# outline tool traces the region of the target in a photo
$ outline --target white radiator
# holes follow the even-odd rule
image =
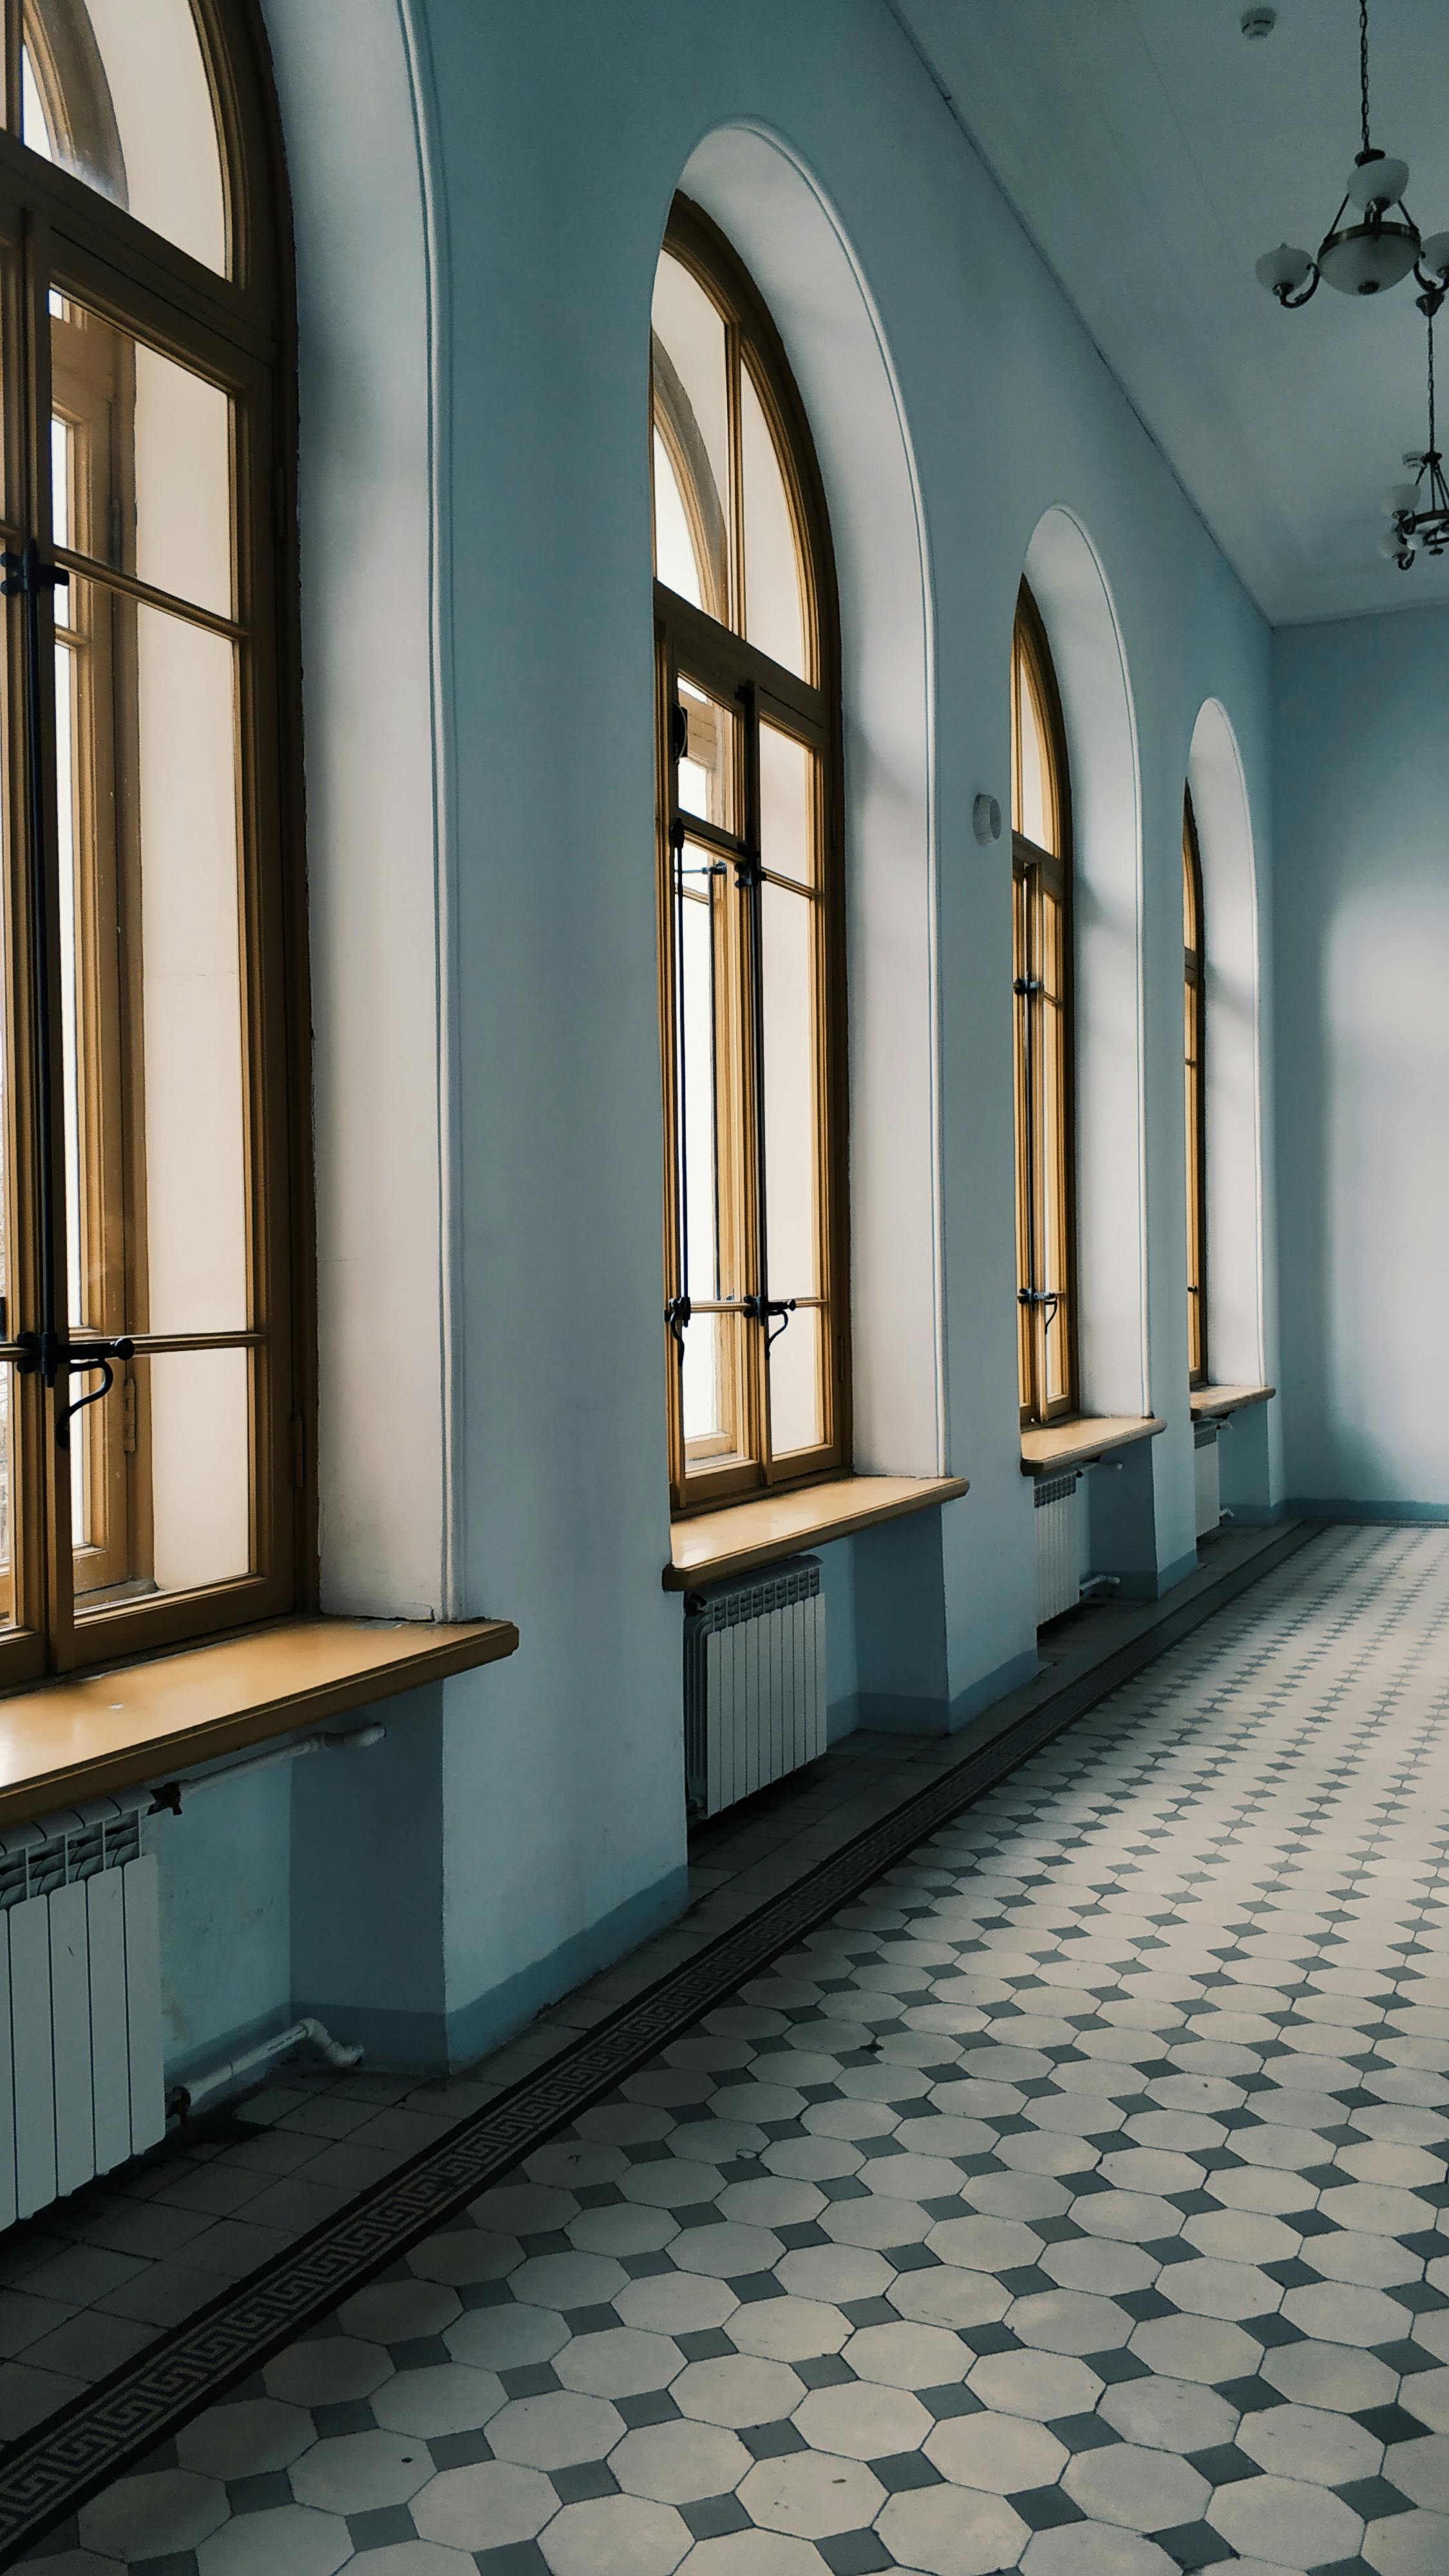
[[[1206,1422],[1194,1424],[1194,1453],[1196,1532],[1198,1537],[1217,1531],[1221,1516],[1217,1423]]]
[[[1034,1516],[1037,1610],[1037,1623],[1039,1627],[1077,1606],[1081,1595],[1082,1558],[1079,1478],[1075,1473],[1037,1477],[1034,1486]]]
[[[29,2215],[162,2139],[165,2127],[161,2024],[156,1857],[140,1853],[139,1808],[106,1799],[78,1812],[0,1831],[0,2228]]]
[[[684,1654],[686,1785],[691,1812],[708,1817],[821,1755],[826,1749],[825,1623],[819,1561],[805,1557],[690,1597],[685,1623]]]

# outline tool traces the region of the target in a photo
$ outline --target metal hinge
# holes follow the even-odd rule
[[[299,1414],[293,1414],[290,1424],[292,1464],[292,1484],[295,1491],[304,1489],[306,1481],[306,1431],[303,1417]]]

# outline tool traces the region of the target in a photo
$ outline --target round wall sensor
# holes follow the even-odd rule
[[[973,808],[973,822],[976,838],[983,846],[998,840],[1001,836],[1002,820],[1000,804],[995,797],[982,793],[975,797]]]
[[[1241,34],[1250,41],[1261,41],[1268,37],[1276,27],[1277,13],[1272,6],[1250,6],[1244,10],[1240,20]]]

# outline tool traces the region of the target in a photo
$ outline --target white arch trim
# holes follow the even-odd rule
[[[1206,956],[1205,1023],[1208,1244],[1208,1356],[1212,1377],[1221,1384],[1261,1384],[1266,1370],[1263,1287],[1262,1135],[1257,875],[1250,806],[1241,756],[1229,718],[1219,701],[1209,698],[1200,708],[1191,737],[1188,777],[1202,865]]]
[[[1046,627],[1063,708],[1070,776],[1073,834],[1074,987],[1079,1371],[1082,1410],[1091,1414],[1146,1414],[1150,1409],[1148,1376],[1141,799],[1136,721],[1124,642],[1105,572],[1084,526],[1068,508],[1053,504],[1038,522],[1027,551],[1024,572]]]
[[[939,1049],[933,627],[925,520],[904,407],[880,317],[841,223],[816,179],[777,133],[743,122],[711,131],[690,156],[679,185],[713,217],[744,259],[780,330],[810,421],[829,504],[842,618],[848,928],[854,1458],[859,1471],[934,1474],[945,1470],[946,1389],[941,1284]]]

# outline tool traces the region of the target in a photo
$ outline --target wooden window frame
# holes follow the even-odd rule
[[[1075,1416],[1079,1409],[1074,1069],[1074,965],[1072,823],[1068,758],[1060,697],[1045,626],[1025,581],[1019,591],[1012,641],[1012,922],[1019,1419],[1023,1427],[1039,1427]],[[1047,851],[1016,827],[1022,810],[1020,745],[1016,694],[1020,659],[1027,660],[1042,718],[1058,851]],[[1055,1086],[1045,1082],[1040,986],[1044,944],[1044,904],[1049,897],[1059,906],[1062,986],[1061,1033]],[[1043,1156],[1053,1162],[1061,1241],[1059,1263],[1046,1244],[1045,1198],[1037,1173]],[[1048,1398],[1047,1332],[1062,1334],[1061,1392]],[[1060,1265],[1061,1286],[1046,1285]]]
[[[800,544],[804,622],[814,675],[803,679],[656,579],[653,587],[656,654],[657,871],[660,1034],[664,1104],[664,1248],[668,1459],[671,1513],[678,1518],[767,1492],[795,1489],[848,1473],[851,1460],[842,744],[838,607],[825,494],[804,407],[769,311],[731,245],[699,207],[681,196],[674,200],[663,248],[689,271],[720,312],[725,323],[730,417],[730,519],[722,590],[737,604],[744,570],[739,378],[745,364],[772,434]],[[688,839],[712,841],[727,864],[758,865],[758,726],[763,719],[810,747],[818,761],[815,1011],[820,1362],[824,1439],[806,1451],[769,1453],[768,1317],[747,1315],[741,1369],[744,1455],[715,1468],[686,1465],[682,1398],[682,1336],[670,1327],[682,1291],[678,1173],[678,1039],[675,839],[682,828],[671,733],[681,677],[740,711],[736,833],[704,833],[691,817]],[[759,1269],[762,1047],[758,971],[746,930],[741,939],[742,989],[724,1000],[736,1016],[737,1054],[727,1069],[745,1204],[731,1209],[746,1297],[769,1294]],[[651,374],[651,425],[671,443]]]
[[[1210,1384],[1208,1294],[1206,945],[1201,852],[1190,792],[1185,790],[1183,813],[1184,932],[1184,1039],[1187,1249],[1187,1286],[1189,1385],[1193,1390]]]
[[[64,1374],[47,1394],[37,1372],[12,1373],[10,1469],[14,1619],[0,1635],[0,1689],[233,1632],[311,1606],[317,1599],[315,1269],[310,1127],[307,936],[300,760],[300,643],[296,547],[295,301],[283,159],[264,30],[254,0],[192,0],[217,122],[226,198],[228,274],[212,270],[19,140],[23,0],[3,0],[0,33],[7,121],[0,133],[0,277],[6,386],[2,544],[19,549],[31,535],[79,587],[167,607],[168,596],[121,570],[50,541],[51,290],[218,384],[232,400],[235,600],[227,618],[187,603],[186,616],[236,643],[240,922],[249,1307],[244,1330],[213,1335],[134,1333],[138,1355],[230,1344],[248,1351],[251,1572],[230,1580],[78,1610],[73,1587],[68,1464],[55,1439],[55,1413],[69,1398]],[[31,907],[24,856],[29,823],[22,635],[12,613],[4,694],[9,760],[4,810],[10,860],[3,969],[15,1075],[6,1141],[6,1229],[11,1257],[0,1356],[13,1363],[39,1313],[37,1021]],[[58,848],[54,705],[48,678],[41,721],[40,802],[53,914]],[[50,938],[53,1202],[64,1207],[57,931]],[[49,593],[40,608],[42,667],[52,670],[56,623]],[[98,1405],[76,1418],[96,1457]],[[114,1483],[118,1446],[110,1439],[105,1474]],[[110,1407],[126,1402],[119,1370]]]

